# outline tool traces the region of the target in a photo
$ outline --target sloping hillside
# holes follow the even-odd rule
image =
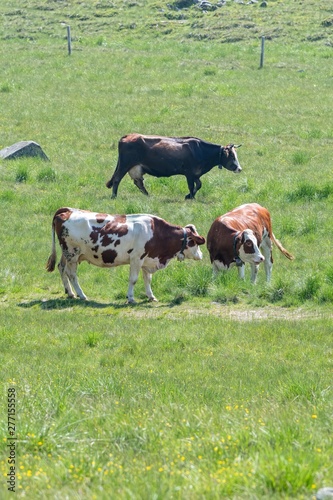
[[[255,40],[264,35],[267,39],[281,38],[290,43],[294,41],[311,41],[333,46],[333,5],[331,0],[308,0],[304,1],[288,0],[244,0],[221,0],[201,1],[177,0],[167,3],[159,0],[135,1],[103,0],[95,2],[44,0],[6,0],[1,2],[0,11],[2,19],[0,30],[1,39],[17,38],[32,41],[42,38],[64,37],[64,25],[71,25],[74,39],[82,43],[106,44],[110,40],[120,40],[124,35],[143,38],[166,37],[179,39],[208,40],[216,40],[223,43],[245,40]]]

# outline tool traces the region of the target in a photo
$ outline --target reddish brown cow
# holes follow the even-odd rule
[[[232,144],[224,146],[207,142],[195,137],[173,137],[151,136],[136,134],[130,134],[121,138],[118,145],[118,162],[113,176],[106,184],[107,188],[112,188],[112,198],[116,198],[119,184],[124,176],[128,173],[142,193],[148,195],[143,178],[144,174],[149,174],[158,177],[168,177],[179,174],[186,176],[189,192],[185,199],[194,198],[196,193],[201,187],[200,177],[211,170],[217,164],[221,170],[223,166],[228,170],[238,173],[242,170],[238,161],[236,148],[240,147]]]
[[[256,281],[259,264],[264,261],[266,276],[266,280],[270,282],[273,261],[272,252],[272,242],[276,245],[281,252],[290,260],[294,258],[282,245],[276,238],[272,231],[271,217],[268,210],[256,203],[251,203],[240,206],[229,212],[217,218],[213,223],[207,236],[207,246],[214,272],[224,269],[228,269],[234,265],[238,266],[240,277],[244,278],[244,265],[247,261],[251,266],[251,278],[252,282]]]
[[[78,296],[82,299],[87,299],[77,280],[77,265],[83,261],[87,261],[92,264],[101,267],[113,267],[130,264],[130,276],[127,296],[129,304],[134,302],[134,286],[142,269],[146,292],[150,301],[156,300],[151,289],[152,273],[167,266],[170,260],[176,256],[180,261],[185,258],[197,260],[202,260],[202,253],[198,245],[205,244],[205,239],[197,233],[195,226],[191,224],[184,227],[173,225],[158,217],[151,215],[140,214],[122,215],[111,215],[103,213],[97,213],[71,208],[60,208],[54,215],[52,225],[52,252],[48,260],[46,267],[50,273],[55,269],[56,259],[55,234],[56,232],[62,251],[62,256],[58,266],[66,294],[70,297],[74,297],[73,286]]]

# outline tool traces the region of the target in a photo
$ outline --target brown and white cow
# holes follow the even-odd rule
[[[117,197],[118,186],[124,176],[128,173],[142,193],[149,195],[144,185],[144,175],[149,174],[156,177],[169,177],[175,175],[182,175],[186,176],[189,192],[185,199],[193,199],[196,193],[201,187],[200,177],[211,170],[214,166],[218,165],[220,169],[225,168],[236,173],[241,172],[242,169],[238,161],[236,149],[239,145],[230,144],[226,146],[211,143],[195,137],[173,137],[151,136],[133,133],[122,137],[118,144],[118,160],[116,168],[111,178],[106,184],[107,188],[112,188],[112,198]]]
[[[268,210],[256,203],[251,203],[242,205],[227,213],[217,218],[213,223],[207,236],[207,246],[214,272],[237,265],[240,277],[244,279],[245,263],[250,263],[251,267],[251,280],[255,283],[260,262],[264,262],[267,282],[270,281],[273,261],[272,254],[272,241],[278,248],[288,259],[293,260],[294,258],[282,245],[273,234],[270,214]]]
[[[202,253],[198,245],[205,244],[205,238],[199,235],[194,225],[190,224],[184,227],[173,225],[156,216],[143,214],[119,215],[111,215],[103,213],[97,213],[71,208],[61,208],[54,214],[52,225],[52,251],[46,266],[47,271],[51,272],[55,269],[56,259],[55,231],[62,250],[62,256],[58,266],[65,289],[66,294],[70,297],[74,297],[73,286],[76,293],[84,301],[86,297],[79,284],[77,277],[77,265],[83,261],[87,261],[92,264],[101,267],[113,267],[130,264],[130,273],[127,297],[129,303],[134,303],[134,287],[141,268],[142,270],[146,293],[150,301],[156,301],[151,288],[152,273],[167,266],[170,260],[176,256],[180,261],[185,258],[197,260],[202,260]]]

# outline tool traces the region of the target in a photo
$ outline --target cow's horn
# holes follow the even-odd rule
[[[242,146],[242,144],[238,144],[240,145],[234,145],[234,148],[238,148]]]

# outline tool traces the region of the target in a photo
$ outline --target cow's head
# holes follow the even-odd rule
[[[184,237],[181,251],[177,255],[177,259],[181,261],[185,259],[185,258],[197,260],[202,260],[203,256],[199,246],[205,244],[205,238],[199,235],[194,225],[190,224],[185,226],[184,231]]]
[[[242,169],[239,163],[237,155],[236,148],[238,148],[242,145],[236,145],[230,144],[226,146],[221,146],[220,153],[219,167],[221,170],[223,166],[226,169],[235,173],[238,173],[242,171]]]
[[[265,260],[264,256],[261,254],[256,237],[251,229],[247,229],[242,231],[236,235],[235,244],[235,251],[236,255],[240,258],[242,262],[247,263],[258,265]]]

